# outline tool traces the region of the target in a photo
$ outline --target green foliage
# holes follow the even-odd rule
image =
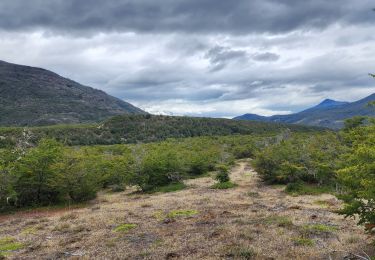
[[[23,244],[17,241],[12,237],[5,237],[0,239],[0,257],[2,253],[10,252],[11,251],[15,251],[23,248],[24,246]]]
[[[62,157],[63,151],[62,145],[55,141],[50,139],[42,139],[38,146],[27,151],[25,155],[15,162],[12,172],[15,178],[13,187],[18,199],[19,204],[23,206],[26,205],[57,203],[59,196],[59,192],[54,187],[54,180],[58,174],[52,166]]]
[[[344,188],[343,194],[340,197],[347,203],[341,212],[341,213],[347,216],[359,216],[359,224],[363,224],[370,229],[375,225],[375,125],[352,129],[350,132],[346,133],[346,140],[351,147],[350,151],[342,156],[342,168],[337,171],[338,178],[340,183]]]
[[[167,217],[171,218],[182,217],[190,217],[198,214],[199,212],[196,210],[174,210],[170,211],[167,215]]]
[[[70,151],[67,151],[62,159],[53,166],[54,169],[57,174],[54,180],[53,185],[54,189],[58,191],[60,195],[60,200],[67,200],[75,202],[80,202],[88,200],[94,198],[98,189],[99,189],[98,176],[94,174],[90,170],[92,165],[88,166],[88,163],[93,162],[88,158],[78,153]]]
[[[287,129],[298,132],[315,132],[321,130],[318,128],[295,125],[290,125],[274,123],[258,122],[240,121],[224,119],[166,116],[144,115],[123,115],[114,117],[100,124],[60,125],[26,128],[31,134],[30,142],[35,145],[43,138],[52,138],[66,145],[72,146],[77,145],[103,145],[144,142],[152,142],[165,140],[169,138],[183,138],[203,136],[219,136],[242,135],[271,135]],[[0,149],[13,146],[23,136],[24,128],[18,127],[0,127]],[[237,147],[235,153],[235,157],[247,157],[253,153],[254,144],[249,140],[242,148]]]
[[[344,131],[349,131],[364,124],[366,119],[366,117],[362,116],[357,116],[350,118],[346,120],[345,119],[344,126]]]
[[[324,186],[319,186],[315,184],[308,184],[301,182],[295,182],[293,183],[288,183],[285,189],[286,192],[292,195],[316,195],[326,193],[332,193],[334,189],[330,186],[322,185]]]
[[[299,227],[299,234],[300,232],[302,238],[307,239],[318,236],[322,236],[323,235],[325,236],[330,235],[334,232],[338,230],[339,229],[335,226],[328,225],[324,224],[308,224]]]
[[[345,152],[346,148],[342,143],[341,137],[333,133],[324,133],[306,136],[305,134],[293,135],[288,139],[269,146],[257,153],[254,162],[254,166],[265,182],[272,184],[283,184],[303,182],[310,183],[314,183],[322,186],[332,184],[335,179],[335,171],[338,167],[339,161],[338,156]],[[298,185],[294,184],[289,189],[296,189]]]
[[[217,173],[215,177],[215,179],[221,183],[229,182],[230,178],[229,177],[229,171],[227,166],[225,165],[221,165],[217,166]]]
[[[294,241],[295,245],[300,246],[314,246],[315,244],[314,240],[308,238],[298,237],[297,238],[293,238],[293,243]]]
[[[262,144],[263,137],[246,136],[228,136],[226,137],[207,137],[176,139],[171,139],[161,142],[143,144],[127,145],[93,146],[72,147],[64,146],[53,139],[44,139],[34,147],[28,148],[24,144],[14,149],[0,149],[0,206],[2,210],[16,206],[37,206],[70,203],[77,203],[89,200],[95,197],[97,192],[103,188],[121,188],[133,185],[146,192],[167,192],[179,190],[185,188],[182,179],[199,176],[215,169],[218,164],[220,171],[227,178],[228,170],[227,166],[232,164],[234,160],[234,151],[242,146],[247,147],[249,143],[258,143],[260,148]],[[223,186],[234,185],[225,182]]]
[[[118,226],[113,230],[116,232],[120,232],[125,233],[137,227],[137,224],[132,224],[126,223],[128,224],[122,224]]]
[[[228,189],[233,188],[237,186],[236,184],[229,181],[225,182],[220,182],[215,184],[210,187],[213,189]]]

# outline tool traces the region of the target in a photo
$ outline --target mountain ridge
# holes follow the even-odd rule
[[[330,99],[325,99],[317,105],[296,113],[285,115],[262,116],[254,114],[246,114],[232,118],[235,120],[250,120],[268,122],[275,122],[306,125],[313,126],[326,127],[334,129],[339,129],[343,127],[345,119],[355,116],[375,116],[375,109],[368,107],[367,104],[371,101],[375,101],[375,93],[355,102],[337,101]]]
[[[122,100],[109,95],[103,91],[91,87],[85,86],[75,81],[61,76],[54,72],[41,68],[21,65],[0,61],[0,109],[2,112],[0,116],[0,125],[5,126],[24,126],[47,125],[73,123],[88,123],[101,121],[110,117],[123,114],[145,114],[146,112]]]

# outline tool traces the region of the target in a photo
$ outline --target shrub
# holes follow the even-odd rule
[[[286,192],[291,193],[299,193],[303,188],[303,183],[301,182],[295,182],[293,183],[288,183],[285,189]]]
[[[232,188],[237,186],[236,184],[229,181],[227,182],[220,182],[215,184],[210,187],[213,189],[227,189]]]
[[[229,175],[228,167],[224,165],[219,165],[217,168],[217,173],[215,179],[221,183],[224,183],[229,181],[230,180]]]
[[[162,192],[164,193],[177,191],[182,190],[186,188],[186,185],[184,183],[180,182],[178,183],[172,183],[168,185],[159,187],[154,187],[152,190],[148,191],[149,193],[158,192]]]
[[[337,134],[329,133],[308,136],[300,135],[293,135],[288,139],[268,146],[258,153],[254,161],[254,167],[264,181],[270,184],[284,184],[301,182],[310,183],[315,183],[319,185],[330,185],[335,182],[336,177],[335,172],[338,169],[340,161],[339,156],[345,152],[347,148],[343,144],[341,139]]]
[[[169,184],[181,178],[179,176],[182,172],[182,166],[176,152],[173,148],[166,144],[167,145],[160,144],[159,146],[153,147],[146,152],[145,153],[141,161],[139,169],[137,168],[132,181],[137,185],[144,191],[149,191],[156,187],[164,186]]]

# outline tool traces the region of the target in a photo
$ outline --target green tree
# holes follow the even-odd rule
[[[344,193],[340,196],[346,203],[341,213],[349,217],[359,216],[359,224],[363,224],[369,229],[374,227],[375,223],[375,125],[370,126],[356,128],[347,133],[346,136],[347,141],[350,141],[351,150],[342,157],[343,167],[337,171],[338,179],[344,189]]]
[[[181,179],[183,171],[181,163],[174,147],[167,143],[163,144],[159,144],[154,146],[150,145],[142,157],[142,161],[140,166],[135,171],[132,182],[141,188],[141,190],[146,191],[152,190],[155,187],[167,185],[173,182],[177,182]]]
[[[29,149],[23,157],[16,161],[12,170],[12,174],[15,179],[14,186],[14,190],[17,195],[20,205],[47,204],[52,203],[57,201],[60,193],[54,188],[53,183],[56,176],[56,172],[52,166],[62,157],[62,145],[56,141],[51,139],[42,139],[39,143],[37,147]]]
[[[348,131],[360,126],[363,125],[366,119],[366,117],[364,116],[356,116],[345,120],[344,125],[344,131]]]
[[[58,192],[60,201],[66,201],[79,202],[86,201],[95,197],[100,187],[100,176],[97,176],[91,169],[92,163],[88,168],[88,164],[93,162],[88,156],[72,151],[66,151],[65,156],[51,167],[55,175],[49,182],[49,185],[53,190]]]
[[[3,208],[3,209],[10,206],[15,206],[17,202],[17,199],[16,194],[13,188],[13,185],[14,179],[10,172],[12,163],[17,159],[17,154],[7,149],[2,149],[4,150],[0,150],[0,209]]]

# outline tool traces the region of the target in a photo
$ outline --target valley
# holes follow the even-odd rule
[[[31,210],[35,214],[25,215],[17,214],[3,216],[0,220],[1,236],[20,244],[20,250],[7,254],[10,259],[46,259],[69,258],[89,259],[94,258],[109,259],[337,259],[366,257],[364,252],[371,253],[371,240],[352,219],[345,219],[333,212],[341,207],[341,202],[330,194],[291,196],[284,192],[282,186],[266,186],[260,180],[258,175],[251,166],[251,161],[244,159],[236,162],[231,171],[230,179],[239,186],[230,189],[218,190],[209,188],[215,181],[209,176],[184,181],[187,189],[168,193],[140,194],[131,189],[121,193],[100,192],[96,199],[83,206],[62,211],[45,211]]]

